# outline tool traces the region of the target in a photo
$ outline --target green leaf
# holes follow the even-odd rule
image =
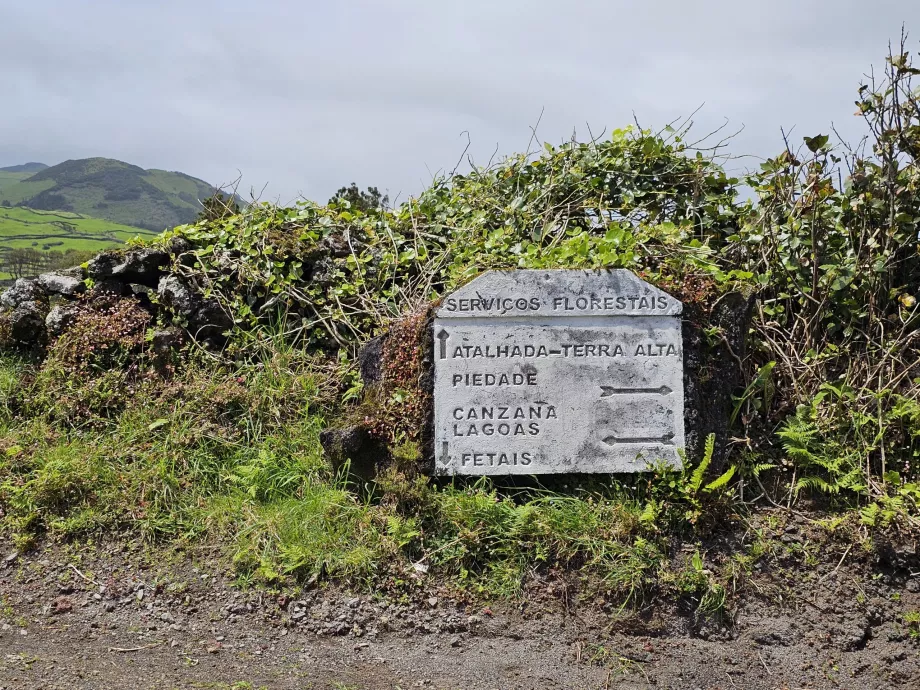
[[[807,147],[812,153],[816,153],[827,145],[829,141],[829,135],[818,135],[813,137],[803,137],[805,143]]]
[[[704,490],[707,492],[711,492],[719,489],[723,487],[731,480],[735,473],[736,467],[732,466],[732,467],[715,480],[707,485]]]
[[[715,445],[715,434],[711,433],[706,438],[703,457],[700,463],[690,477],[690,487],[694,493],[698,491],[702,483],[702,480],[706,470],[711,462]]]

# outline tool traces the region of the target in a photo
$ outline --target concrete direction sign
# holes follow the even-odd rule
[[[435,371],[435,473],[483,475],[642,471],[657,460],[680,466],[678,451],[684,444],[683,363],[680,316],[682,304],[628,271],[519,270],[487,272],[444,299],[434,321]]]

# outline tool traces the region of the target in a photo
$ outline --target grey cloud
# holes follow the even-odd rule
[[[897,37],[902,21],[920,33],[920,5],[882,0],[869,7],[854,0],[753,3],[735,2],[625,1],[469,0],[463,3],[361,0],[326,3],[287,0],[192,2],[36,0],[30,3],[0,2],[0,164],[106,155],[150,167],[177,169],[223,184],[242,172],[244,184],[287,202],[299,193],[322,200],[351,179],[405,194],[419,191],[435,170],[453,168],[470,132],[474,159],[485,163],[497,145],[503,155],[525,148],[542,111],[539,136],[553,143],[569,137],[574,127],[584,136],[631,123],[634,113],[645,125],[657,127],[706,105],[695,118],[701,134],[730,119],[729,129],[746,126],[732,144],[733,153],[774,154],[781,145],[779,127],[795,127],[796,136],[827,131],[833,120],[850,139],[860,136],[860,123],[852,115],[857,83],[872,64],[880,65],[889,40]]]

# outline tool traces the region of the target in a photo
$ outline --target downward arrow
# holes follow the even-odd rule
[[[445,440],[442,444],[442,451],[439,460],[442,464],[446,466],[450,463],[450,457],[448,453],[449,443]]]
[[[440,343],[440,358],[442,359],[446,358],[447,354],[447,342],[449,335],[446,330],[442,328],[442,329],[436,336]]]
[[[620,437],[610,436],[603,439],[603,442],[612,446],[620,444],[633,444],[637,443],[650,444],[654,444],[673,445],[674,432],[670,432],[660,437]]]
[[[656,388],[620,388],[602,385],[602,398],[606,397],[610,397],[614,395],[629,394],[649,394],[668,395],[673,392],[669,387],[663,386]]]

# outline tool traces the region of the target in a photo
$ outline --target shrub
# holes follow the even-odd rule
[[[674,275],[703,272],[725,280],[744,276],[719,267],[714,251],[739,229],[734,183],[711,159],[691,155],[680,131],[659,135],[630,128],[616,131],[608,141],[547,146],[538,156],[514,156],[494,166],[438,180],[418,197],[393,210],[369,204],[357,209],[344,194],[324,206],[302,201],[290,209],[256,203],[235,214],[228,208],[170,232],[193,243],[193,261],[181,261],[175,269],[221,300],[243,328],[283,313],[291,332],[315,346],[337,348],[358,343],[378,332],[392,317],[420,309],[433,298],[489,268],[625,267],[637,270],[659,270],[668,265]]]

